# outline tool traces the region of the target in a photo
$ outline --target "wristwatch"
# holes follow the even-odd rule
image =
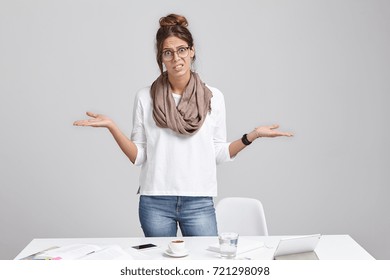
[[[241,139],[242,143],[247,146],[251,144],[252,142],[248,140],[247,135],[248,134],[244,134]]]

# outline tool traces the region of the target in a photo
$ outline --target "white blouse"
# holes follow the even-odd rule
[[[153,110],[150,87],[142,88],[135,97],[133,115],[133,127],[131,138],[138,150],[135,165],[142,166],[139,183],[140,187],[139,193],[143,195],[164,195],[187,196],[217,196],[217,183],[216,164],[233,160],[230,158],[229,147],[230,143],[226,142],[226,128],[225,105],[223,94],[217,89],[208,86],[213,95],[211,99],[211,111],[207,116],[201,128],[193,136],[181,135],[168,128],[158,128],[152,116]],[[173,94],[176,104],[180,101],[181,95]]]

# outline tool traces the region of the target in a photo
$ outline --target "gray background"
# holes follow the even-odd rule
[[[326,234],[349,234],[377,259],[390,259],[389,191],[390,135],[389,129],[390,51],[390,1],[347,0],[251,1],[95,1],[90,0],[58,1],[0,0],[0,115],[1,125],[0,154],[0,259],[12,258],[34,238],[91,237],[119,237],[142,236],[137,214],[138,197],[136,193],[139,172],[121,152],[109,133],[103,129],[72,127],[73,121],[84,118],[84,112],[88,110],[106,114],[113,118],[126,134],[130,135],[133,98],[138,89],[150,84],[158,76],[158,68],[155,62],[154,39],[160,17],[172,12],[184,14],[189,21],[197,52],[197,70],[205,82],[220,89],[226,95],[228,138],[233,141],[257,125],[280,124],[282,130],[295,132],[295,138],[262,139],[241,153],[235,161],[219,167],[219,198],[230,196],[256,197],[264,203],[270,234],[279,235],[321,233]]]

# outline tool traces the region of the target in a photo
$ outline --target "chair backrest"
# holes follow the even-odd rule
[[[268,236],[268,231],[264,211],[262,203],[259,200],[251,198],[235,197],[229,197],[221,199],[216,207],[216,214],[218,230],[219,233],[224,232],[236,232],[243,236],[257,236],[259,235]]]

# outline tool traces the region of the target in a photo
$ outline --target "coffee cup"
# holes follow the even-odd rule
[[[172,253],[179,254],[186,252],[185,241],[183,240],[179,240],[180,239],[176,240],[172,240],[168,245],[169,248]]]

